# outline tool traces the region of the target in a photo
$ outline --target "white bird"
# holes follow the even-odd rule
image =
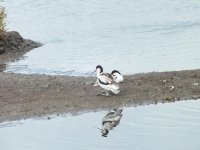
[[[112,75],[108,73],[103,73],[103,69],[102,66],[98,65],[97,67],[96,65],[96,71],[95,69],[97,76],[97,80],[95,84],[93,85],[95,86],[100,85],[100,87],[101,87],[105,90],[105,94],[102,93],[101,95],[109,96],[110,95],[109,93],[111,92],[115,94],[119,94],[120,90],[120,88],[118,84],[114,81]]]
[[[111,73],[112,76],[114,81],[117,83],[121,83],[125,80],[124,79],[122,75],[119,71],[115,70],[114,69]]]
[[[102,136],[107,137],[107,135],[109,132],[111,130],[118,125],[120,121],[122,116],[122,111],[124,110],[120,109],[114,109],[114,110],[110,112],[105,116],[104,117],[102,121],[102,128],[101,130]]]

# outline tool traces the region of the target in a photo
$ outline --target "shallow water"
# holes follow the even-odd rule
[[[44,43],[45,45],[26,54],[22,60],[7,64],[7,72],[28,73],[74,75],[89,75],[94,69],[97,64],[102,64],[107,72],[116,69],[120,70],[123,74],[130,74],[142,72],[178,70],[187,69],[196,69],[200,67],[200,53],[199,49],[200,45],[200,2],[197,0],[154,0],[148,1],[142,0],[138,1],[126,0],[97,0],[93,1],[87,0],[55,0],[51,1],[43,0],[39,1],[31,0],[10,0],[6,1],[7,17],[7,25],[10,30],[17,30],[26,38],[32,39]]]
[[[1,149],[11,150],[9,149],[20,150],[41,150],[45,149],[52,150],[56,149],[63,150],[69,149],[71,150],[84,149],[90,150],[115,149],[151,150],[159,149],[166,150],[178,150],[176,149],[186,150],[190,149],[195,150],[199,150],[200,145],[199,141],[200,137],[200,100],[192,100],[190,101],[182,101],[178,102],[136,107],[132,108],[124,108],[122,118],[120,124],[111,131],[110,132],[107,137],[102,137],[100,131],[95,127],[101,127],[101,123],[103,116],[107,113],[106,111],[85,113],[77,116],[67,115],[56,117],[49,120],[45,119],[31,119],[23,121],[7,122],[0,124],[0,137]]]

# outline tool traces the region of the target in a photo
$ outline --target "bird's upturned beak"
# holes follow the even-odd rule
[[[96,71],[95,69],[92,73],[92,76]]]

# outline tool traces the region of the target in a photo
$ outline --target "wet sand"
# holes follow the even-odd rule
[[[46,115],[65,113],[79,113],[85,111],[96,111],[102,109],[107,109],[116,107],[144,105],[177,101],[182,100],[196,99],[200,98],[200,70],[189,70],[185,71],[161,72],[144,73],[125,76],[125,81],[120,85],[121,91],[119,95],[117,95],[108,97],[96,95],[103,90],[99,86],[94,88],[91,84],[97,80],[93,77],[78,77],[60,76],[34,75],[28,75],[4,73],[0,72],[0,121],[23,119],[31,117],[38,117]]]

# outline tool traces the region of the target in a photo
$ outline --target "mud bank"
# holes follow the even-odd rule
[[[42,46],[42,44],[38,42],[32,41],[34,40],[25,39],[17,32],[16,31],[12,31],[8,32],[4,31],[5,32],[0,32],[0,63],[1,65],[8,61],[12,61],[19,58],[19,57],[24,55],[27,52],[35,48]]]
[[[144,105],[177,101],[181,100],[196,99],[200,98],[200,70],[189,70],[185,71],[163,72],[155,72],[125,76],[125,80],[123,84],[120,85],[121,89],[121,93],[119,95],[108,97],[96,95],[103,90],[99,87],[94,87],[91,85],[96,79],[92,77],[80,77],[58,76],[36,75],[28,75],[16,74],[0,73],[0,122],[7,120],[13,120],[31,117],[37,117],[50,114],[69,113],[76,113],[84,111],[95,111],[101,109],[107,109],[116,107]]]

